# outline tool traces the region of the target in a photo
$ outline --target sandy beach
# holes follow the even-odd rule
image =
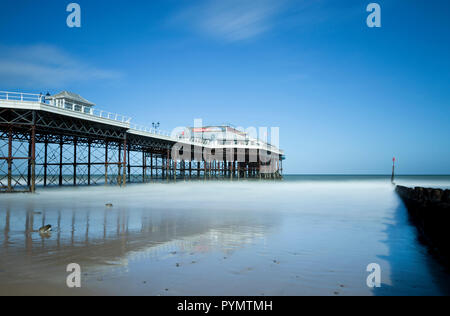
[[[108,187],[53,188],[41,190],[35,195],[2,195],[0,201],[0,295],[271,295],[433,295],[448,294],[449,277],[418,240],[416,230],[409,222],[406,210],[390,184],[384,177],[288,177],[283,182],[267,182],[248,181],[234,182],[183,182],[166,184],[130,185],[126,188]],[[375,289],[366,286],[366,265],[374,262],[380,264],[382,271],[382,287]],[[69,290],[66,285],[68,263],[78,263],[82,271],[82,288]],[[449,178],[420,178],[423,183],[445,186],[450,184]],[[36,231],[45,224],[53,225],[52,235],[43,237]],[[418,181],[406,178],[398,182]],[[114,207],[106,207],[105,203],[112,203]]]

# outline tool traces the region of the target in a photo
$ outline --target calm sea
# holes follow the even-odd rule
[[[68,263],[78,263],[82,270],[82,293],[161,295],[450,295],[450,277],[419,241],[415,227],[410,223],[407,211],[395,192],[388,176],[286,176],[284,181],[207,181],[130,185],[125,188],[109,187],[92,187],[39,189],[37,194],[0,195],[0,294],[45,294],[72,293],[65,287]],[[409,176],[397,178],[395,183],[405,185],[450,188],[450,176]],[[377,263],[381,268],[381,288],[367,287],[367,265]],[[50,236],[42,236],[36,231],[45,224],[51,224],[54,230]],[[113,208],[106,208],[105,203],[113,203]]]

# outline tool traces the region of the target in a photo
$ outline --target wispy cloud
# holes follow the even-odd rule
[[[65,86],[71,83],[98,80],[110,80],[119,78],[121,74],[115,71],[102,69],[96,67],[76,58],[62,50],[52,45],[31,45],[33,46],[9,47],[0,47],[0,83],[10,85],[20,85],[21,87],[40,86],[45,86],[49,88],[56,88]]]
[[[185,9],[176,16],[175,21],[190,25],[200,32],[224,39],[228,41],[239,41],[249,39],[257,36],[271,29],[275,18],[282,10],[286,0],[202,0],[199,4]]]

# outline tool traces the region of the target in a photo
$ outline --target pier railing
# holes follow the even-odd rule
[[[84,106],[75,103],[68,105],[70,104],[59,104],[61,105],[47,103],[46,97],[41,94],[22,93],[14,92],[0,91],[0,100],[11,101],[39,103],[39,104],[68,111],[74,112],[78,114],[84,114],[84,115],[107,119],[123,123],[130,123],[132,118],[127,116],[95,108],[92,108],[88,110],[84,110]]]
[[[44,97],[43,95],[27,93],[22,93],[12,92],[0,91],[0,100],[13,101],[37,102],[42,102]]]
[[[147,126],[131,123],[130,125],[130,129],[132,129],[138,131],[149,133],[155,135],[165,136],[169,137],[171,136],[169,132],[153,128],[151,128]]]

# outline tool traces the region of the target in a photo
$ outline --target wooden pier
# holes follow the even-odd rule
[[[92,185],[104,184],[125,185],[129,183],[146,183],[154,181],[167,181],[205,179],[244,179],[248,178],[271,179],[281,178],[284,155],[283,151],[276,147],[256,139],[214,141],[197,138],[182,138],[149,128],[132,125],[131,118],[95,109],[92,104],[79,96],[65,92],[49,98],[36,94],[0,92],[0,192],[34,192],[37,186]]]

